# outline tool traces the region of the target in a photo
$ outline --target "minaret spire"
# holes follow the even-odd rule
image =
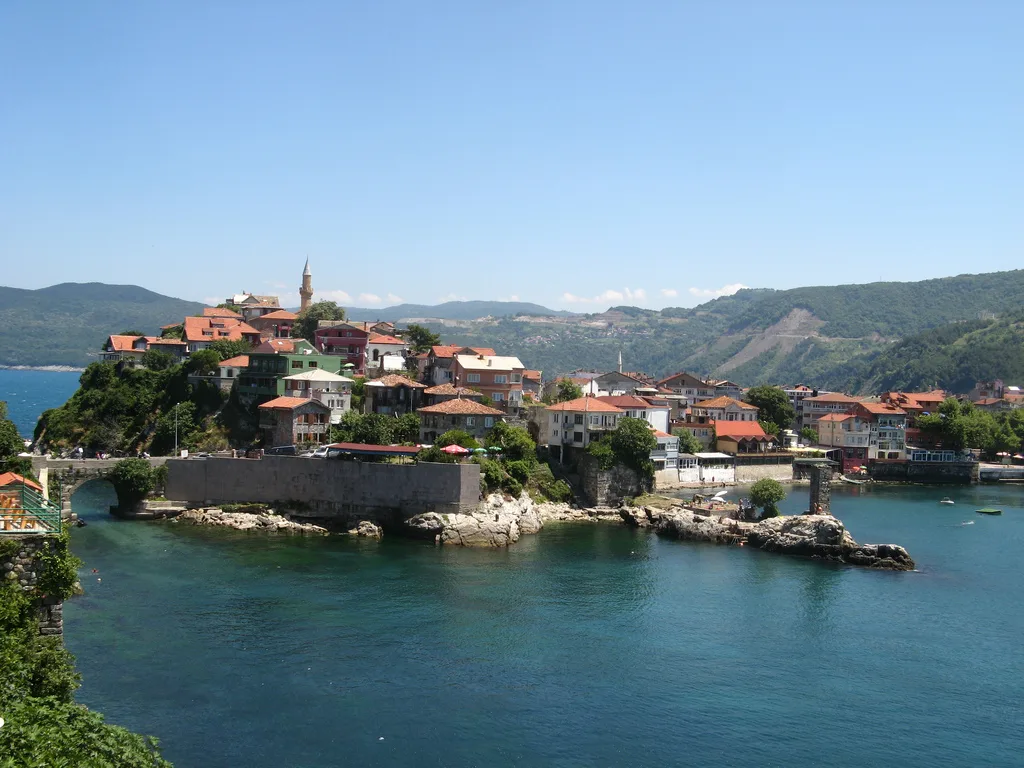
[[[302,276],[301,286],[299,291],[300,299],[300,312],[304,311],[309,307],[313,295],[313,291],[311,279],[311,273],[308,256],[307,256]]]

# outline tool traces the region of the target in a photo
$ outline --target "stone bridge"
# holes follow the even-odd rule
[[[54,459],[46,457],[33,457],[32,462],[34,471],[44,489],[43,494],[46,500],[59,496],[63,519],[69,519],[72,515],[71,498],[79,488],[92,480],[103,479],[121,459]],[[155,467],[161,466],[167,461],[167,457],[148,458],[149,463]]]

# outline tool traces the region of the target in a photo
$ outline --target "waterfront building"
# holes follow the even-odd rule
[[[766,434],[758,421],[728,421],[716,420],[712,424],[716,441],[716,450],[729,454],[749,454],[766,453],[775,436]]]
[[[498,422],[504,420],[504,412],[484,405],[476,400],[455,398],[419,408],[417,414],[420,418],[420,441],[426,444],[431,444],[443,433],[453,429],[463,430],[482,443],[487,432]]]
[[[854,397],[840,393],[825,393],[802,399],[798,422],[801,429],[808,427],[817,430],[818,421],[824,416],[830,414],[844,414],[854,405],[861,402],[860,398]]]
[[[426,385],[397,374],[388,374],[378,379],[367,381],[364,386],[364,412],[398,416],[419,409],[423,402],[423,395]]]
[[[259,426],[263,434],[265,448],[294,445],[304,443],[314,443],[318,444],[326,442],[329,436],[331,409],[317,400],[281,396],[259,405]]]
[[[458,386],[468,386],[479,391],[489,398],[498,408],[519,407],[522,403],[522,377],[525,367],[518,357],[476,354],[455,354],[452,368],[454,384]]]
[[[619,418],[626,415],[625,411],[596,397],[585,396],[577,399],[548,406],[543,410],[547,417],[541,419],[539,438],[542,445],[582,449],[617,427]]]
[[[330,423],[339,424],[344,413],[350,410],[353,380],[345,376],[316,368],[312,368],[297,374],[283,377],[285,397],[315,399],[330,408]]]
[[[669,403],[652,398],[645,398],[633,395],[616,395],[612,396],[600,396],[596,399],[614,406],[623,410],[625,416],[646,420],[653,429],[666,433],[669,431],[669,420],[670,408]]]
[[[246,323],[235,318],[219,317],[185,317],[183,324],[183,331],[182,340],[187,344],[187,352],[191,353],[207,348],[215,341],[245,341],[255,346],[259,344],[261,340],[260,332]]]

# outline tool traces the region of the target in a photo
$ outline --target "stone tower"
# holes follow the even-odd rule
[[[311,272],[308,259],[307,257],[304,269],[302,275],[301,287],[299,291],[301,300],[300,307],[300,312],[305,311],[309,306],[313,295],[313,291],[311,279]]]

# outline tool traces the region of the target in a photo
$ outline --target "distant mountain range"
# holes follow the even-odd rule
[[[913,282],[811,287],[788,290],[746,289],[693,308],[668,308],[658,311],[620,305],[601,313],[580,315],[522,302],[449,302],[437,305],[404,304],[380,309],[347,308],[352,320],[424,320],[441,332],[444,341],[491,347],[519,356],[528,367],[544,370],[546,378],[578,368],[613,370],[621,351],[625,368],[661,376],[680,370],[732,379],[741,384],[798,382],[856,392],[935,385],[961,390],[977,379],[1024,380],[1024,319],[1019,314],[1024,294],[1024,269]],[[163,325],[200,312],[203,305],[166,297],[138,287],[68,283],[34,291],[0,287],[0,365],[83,365],[95,359],[106,335],[130,328],[153,334]]]
[[[405,320],[434,319],[469,321],[489,317],[539,316],[564,317],[573,316],[571,312],[554,310],[530,302],[482,301],[453,301],[435,305],[411,304],[407,303],[381,308],[345,307],[348,317],[353,320],[380,321],[396,322]]]
[[[22,365],[33,366],[56,365],[81,366],[96,360],[107,335],[125,330],[137,330],[147,334],[158,334],[161,326],[201,312],[203,304],[163,296],[138,286],[95,283],[64,283],[37,290],[0,287],[0,365]]]

